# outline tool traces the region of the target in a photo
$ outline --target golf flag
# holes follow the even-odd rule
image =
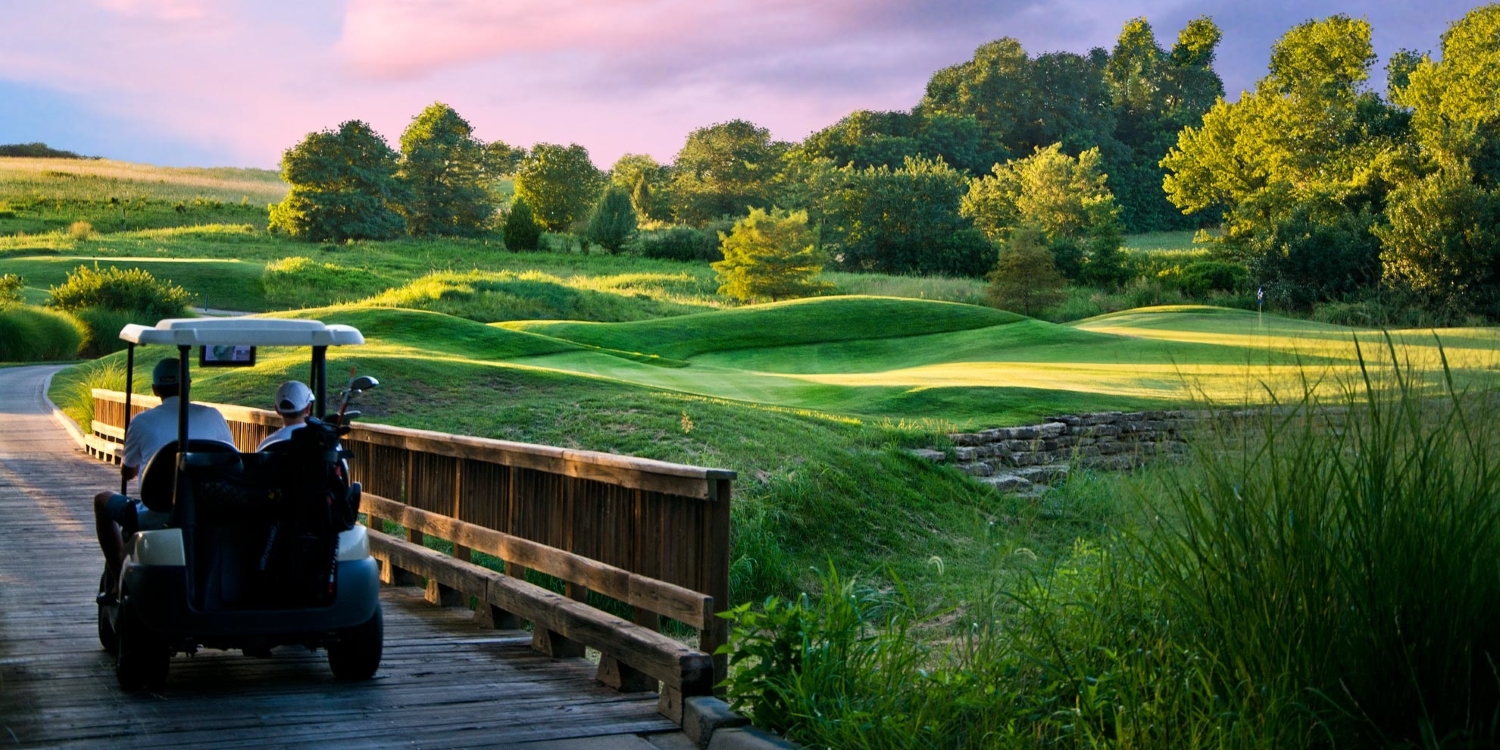
[[[1258,288],[1257,295],[1257,303],[1263,303],[1264,297],[1264,287],[1262,286]]]

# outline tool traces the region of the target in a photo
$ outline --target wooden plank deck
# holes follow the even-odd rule
[[[278,648],[269,659],[253,659],[234,652],[204,651],[193,657],[175,656],[167,686],[159,693],[127,694],[116,685],[110,659],[97,642],[93,599],[102,562],[92,532],[91,494],[118,484],[116,469],[88,459],[47,411],[40,387],[51,367],[0,368],[0,747],[151,747],[155,748],[368,747],[446,748],[522,747],[534,750],[643,750],[690,747],[676,726],[658,713],[655,693],[625,695],[596,683],[592,664],[580,659],[553,660],[532,650],[527,632],[480,630],[470,623],[468,610],[435,608],[424,602],[421,589],[385,589],[386,653],[378,677],[366,683],[336,683],[322,654],[291,647]]]

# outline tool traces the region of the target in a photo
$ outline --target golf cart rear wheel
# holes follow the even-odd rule
[[[112,656],[118,654],[118,639],[114,627],[110,621],[106,607],[101,602],[98,607],[98,635],[102,648]],[[99,591],[102,596],[109,588],[109,572],[107,568],[101,575]]]
[[[336,678],[343,680],[367,680],[374,676],[379,666],[383,649],[383,625],[381,609],[378,604],[371,618],[363,624],[340,632],[338,641],[329,645],[327,651],[329,665]]]
[[[171,651],[167,641],[158,635],[147,630],[134,620],[122,592],[116,621],[117,625],[115,630],[118,641],[118,650],[116,656],[116,678],[124,690],[158,689],[164,685],[169,671]]]

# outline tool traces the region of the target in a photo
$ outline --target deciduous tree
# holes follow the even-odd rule
[[[768,130],[743,120],[734,120],[694,130],[675,159],[671,189],[674,212],[679,221],[699,227],[717,217],[744,215],[749,207],[765,208],[771,204],[775,182],[781,166],[781,158],[788,148],[788,144],[772,141]]]
[[[397,179],[398,157],[381,136],[361,120],[343,122],[337,129],[308,134],[301,142],[284,152],[281,161],[281,178],[292,187],[286,197],[270,209],[270,229],[314,241],[342,241],[350,239],[390,239],[405,230],[405,221],[397,209],[408,200],[408,193]]]
[[[955,276],[982,276],[994,263],[994,246],[959,213],[959,204],[968,187],[968,178],[940,160],[908,158],[899,170],[883,166],[860,169],[845,166],[828,174],[828,193],[823,199],[823,233],[828,251],[842,265],[853,269],[893,273],[941,274]]]
[[[416,116],[400,138],[402,150],[400,178],[410,194],[403,207],[409,233],[415,235],[475,236],[484,233],[495,208],[495,199],[488,188],[487,159],[483,144],[473,136],[472,126],[451,107],[439,102],[429,106]]]
[[[1043,234],[1035,229],[1021,229],[1012,233],[1001,248],[997,263],[988,276],[989,284],[986,293],[992,304],[997,307],[1030,316],[1065,299],[1066,282],[1054,265],[1052,255],[1046,246]]]
[[[592,162],[586,149],[576,144],[565,146],[539,142],[521,165],[516,177],[515,193],[529,204],[540,222],[551,232],[566,232],[586,216],[604,183],[604,177]]]

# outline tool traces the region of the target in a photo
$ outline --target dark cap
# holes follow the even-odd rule
[[[152,382],[153,386],[179,386],[179,370],[180,360],[176,358],[168,358],[158,362],[153,369]]]

